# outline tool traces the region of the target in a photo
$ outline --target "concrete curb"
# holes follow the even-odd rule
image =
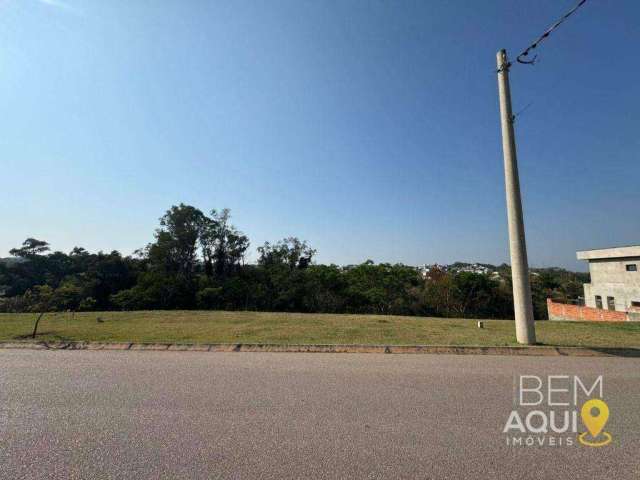
[[[542,346],[460,346],[438,345],[379,345],[301,344],[246,344],[242,343],[228,344],[184,344],[162,343],[117,343],[95,342],[0,342],[0,349],[70,350],[122,350],[145,351],[186,351],[209,352],[257,352],[300,353],[372,353],[395,354],[445,354],[468,355],[492,355],[559,356],[573,356],[590,357],[599,356],[640,357],[640,347],[619,348],[615,347],[564,347]]]

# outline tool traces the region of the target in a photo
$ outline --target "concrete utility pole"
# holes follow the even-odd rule
[[[509,80],[509,63],[504,48],[497,53],[498,80],[505,176],[506,199],[508,218],[509,239],[514,303],[515,321],[517,342],[524,344],[536,344],[536,339],[526,246],[521,196],[514,133]]]

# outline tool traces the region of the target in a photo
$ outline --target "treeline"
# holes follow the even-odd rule
[[[257,247],[257,264],[246,264],[245,259],[250,243],[246,236],[231,224],[229,210],[211,211],[208,215],[193,206],[181,204],[173,207],[161,217],[154,241],[131,256],[123,256],[118,251],[91,253],[78,246],[68,253],[51,252],[47,242],[28,237],[21,246],[10,251],[12,257],[0,263],[0,311],[11,312],[176,309],[207,309],[342,313],[363,313],[483,318],[513,318],[510,277],[507,271],[497,279],[486,275],[466,272],[452,273],[433,268],[425,277],[414,267],[398,264],[375,264],[372,260],[353,266],[321,265],[313,263],[316,251],[306,242],[293,237]],[[536,318],[546,318],[545,300],[549,296],[566,298],[580,294],[583,277],[563,270],[552,269],[532,276]]]

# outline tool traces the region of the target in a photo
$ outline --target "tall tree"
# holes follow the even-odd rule
[[[193,206],[181,204],[170,208],[160,220],[160,227],[156,232],[156,242],[148,246],[149,259],[153,266],[166,272],[181,275],[184,279],[189,280],[193,278],[197,257],[197,244],[205,217],[201,211]]]
[[[15,248],[10,250],[9,253],[14,256],[27,259],[32,258],[38,255],[41,255],[50,250],[49,245],[46,241],[39,240],[30,237],[25,240],[20,248]]]
[[[302,241],[295,237],[288,237],[274,244],[267,242],[262,246],[258,247],[259,257],[258,264],[265,266],[283,264],[288,265],[290,269],[299,268],[303,269],[307,267],[311,264],[313,257],[316,253],[316,250],[311,248],[306,241]]]
[[[249,238],[230,224],[230,210],[226,208],[219,212],[212,210],[210,218],[205,216],[199,238],[206,272],[207,276],[212,276],[214,272],[221,279],[226,278],[242,260],[249,246]]]

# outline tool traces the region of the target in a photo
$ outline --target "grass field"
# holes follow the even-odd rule
[[[475,320],[393,316],[206,311],[141,311],[127,312],[47,313],[41,320],[37,339],[43,341],[162,342],[181,343],[364,344],[492,345],[516,345],[514,322],[502,320],[487,320],[484,329],[477,329]],[[640,347],[640,323],[600,323],[540,321],[536,324],[538,340],[542,344],[564,346],[621,347],[627,346]],[[29,340],[36,314],[0,314],[0,341]]]

